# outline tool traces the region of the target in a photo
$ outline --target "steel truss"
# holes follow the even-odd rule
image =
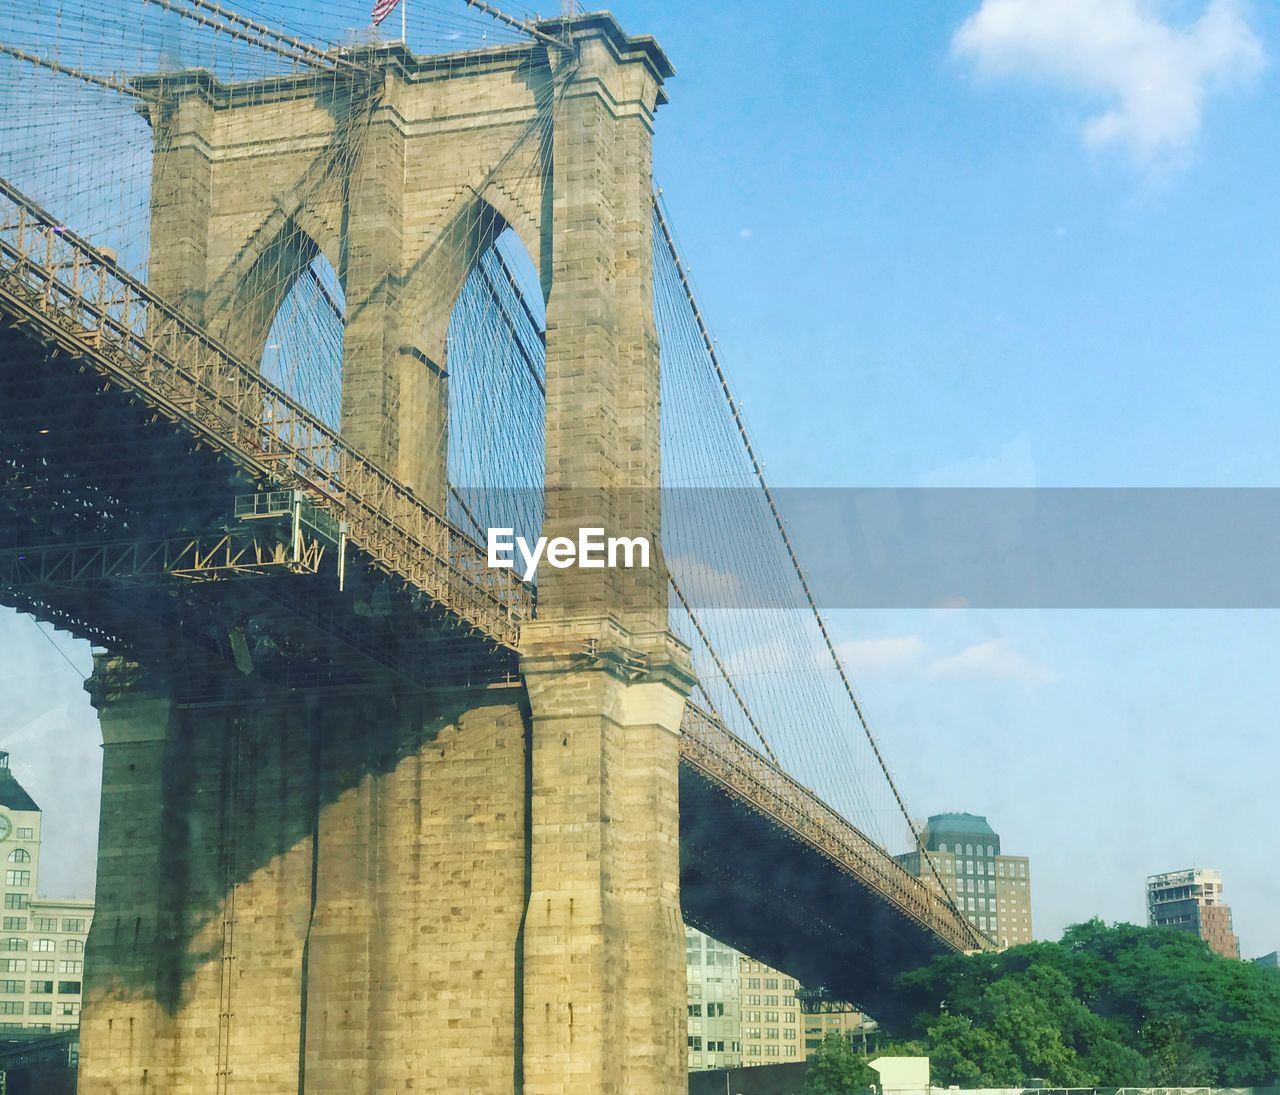
[[[521,621],[533,616],[533,590],[510,571],[487,567],[483,548],[466,533],[426,506],[407,488],[247,364],[7,182],[0,180],[0,309],[37,338],[79,359],[113,384],[143,400],[157,414],[189,430],[201,443],[228,456],[259,483],[302,492],[310,503],[346,526],[351,544],[366,554],[374,566],[430,599],[499,644],[516,649]]]

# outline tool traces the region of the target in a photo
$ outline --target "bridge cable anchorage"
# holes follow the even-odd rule
[[[716,651],[681,588],[672,574],[668,571],[668,579],[671,589],[675,594],[729,690],[772,762],[780,768],[780,763],[769,742],[730,675],[726,666]]]
[[[677,270],[682,287],[707,353],[762,492],[791,564],[839,678],[899,809],[907,824],[917,851],[922,848],[921,835],[896,784],[826,624],[794,546],[747,429],[739,406],[733,395],[717,349],[697,302],[687,269],[679,253],[662,204],[660,190],[655,190],[651,198],[664,243]],[[931,871],[945,895],[947,890],[932,858],[925,856]]]
[[[342,70],[365,75],[370,71],[343,58],[325,56],[323,62],[303,52],[284,46],[257,32],[239,28],[233,23],[223,23],[204,14],[200,11],[185,7],[173,0],[141,0],[145,4],[152,4],[220,33],[297,63],[317,68],[332,74]]]
[[[542,43],[567,51],[572,50],[572,46],[566,42],[544,32],[528,21],[518,19],[500,10],[481,0],[465,0],[466,4],[490,16],[500,22],[531,36]]]
[[[104,77],[39,56],[0,42],[0,52],[18,59],[85,82],[103,88],[139,98],[146,98],[143,94],[122,79],[114,77]]]

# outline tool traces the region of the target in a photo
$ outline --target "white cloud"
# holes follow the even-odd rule
[[[852,640],[839,644],[838,651],[842,660],[855,675],[898,671],[911,668],[917,665],[927,652],[926,644],[916,635]]]
[[[1049,684],[1056,679],[1053,674],[1016,651],[1006,640],[998,639],[974,644],[953,655],[940,658],[931,665],[930,672],[936,676],[975,676],[1010,680],[1028,684]]]
[[[729,570],[717,568],[695,554],[683,554],[668,558],[667,564],[671,574],[679,584],[681,590],[690,600],[695,610],[732,606],[738,600],[742,590],[738,576]]]
[[[1160,0],[983,0],[980,9],[958,29],[951,46],[956,54],[974,59],[983,73],[993,76],[1025,76],[1046,80],[1101,100],[1106,105],[1083,123],[1083,138],[1088,145],[1128,148],[1140,161],[1149,162],[1185,154],[1199,132],[1205,98],[1212,92],[1243,84],[1257,75],[1266,64],[1263,46],[1250,26],[1240,0],[1208,0],[1194,21],[1180,26],[1162,15]]]

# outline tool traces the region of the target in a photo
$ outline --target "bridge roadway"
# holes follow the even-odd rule
[[[533,592],[509,574],[485,567],[481,548],[277,389],[49,214],[0,179],[0,602],[143,662],[182,651],[193,681],[252,678],[270,688],[426,687],[462,683],[518,687],[518,628],[533,612]],[[686,920],[731,945],[887,1019],[893,1012],[892,979],[937,953],[991,946],[962,917],[855,827],[707,714],[691,706],[684,719],[680,771],[682,900]]]

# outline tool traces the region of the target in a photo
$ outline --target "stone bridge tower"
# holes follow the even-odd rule
[[[189,689],[182,659],[129,671],[103,658],[92,684],[105,742],[97,911],[89,944],[80,1090],[95,1095],[480,1093],[666,1095],[685,1091],[683,932],[679,907],[677,733],[692,677],[685,649],[668,633],[665,572],[659,559],[651,571],[565,570],[543,575],[537,618],[521,634],[521,681],[389,694],[296,695],[249,683],[212,698]],[[154,132],[151,283],[244,357],[256,361],[288,288],[317,254],[329,258],[345,289],[342,433],[438,508],[447,493],[448,316],[475,259],[508,226],[526,243],[547,294],[546,533],[595,526],[658,540],[658,350],[652,306],[651,129],[671,66],[652,39],[627,37],[608,14],[543,25],[571,47],[515,46],[421,58],[396,45],[361,51],[362,73],[312,74],[227,84],[200,70],[144,79]]]

